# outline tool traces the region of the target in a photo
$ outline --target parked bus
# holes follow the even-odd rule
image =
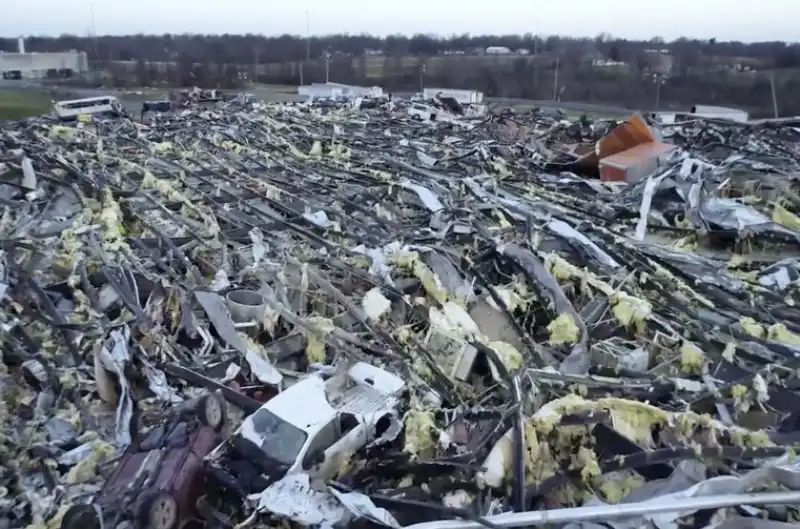
[[[82,116],[115,117],[120,117],[125,115],[124,109],[117,98],[113,96],[102,96],[88,98],[56,102],[53,106],[53,110],[57,118],[64,121],[78,120]]]

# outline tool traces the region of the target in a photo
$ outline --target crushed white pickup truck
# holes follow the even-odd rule
[[[334,477],[356,451],[368,445],[394,440],[401,431],[402,425],[396,410],[400,396],[407,386],[402,379],[380,368],[359,361],[330,375],[319,372],[308,376],[278,394],[247,418],[232,436],[205,458],[210,472],[230,490],[234,490],[258,512],[272,512],[293,518],[302,523],[317,519],[330,522],[341,517],[346,510],[335,496],[326,492],[324,485],[312,487],[311,483],[322,483]]]

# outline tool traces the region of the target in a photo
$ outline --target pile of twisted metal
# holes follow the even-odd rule
[[[62,529],[220,529],[276,525],[460,529],[553,525],[572,529],[697,528],[787,529],[800,520],[800,467],[793,458],[800,441],[800,259],[799,131],[787,125],[750,125],[695,118],[649,129],[671,148],[642,179],[619,182],[597,178],[597,163],[576,154],[576,144],[597,158],[601,142],[630,123],[565,117],[541,110],[411,118],[403,101],[268,103],[247,100],[133,119],[62,124],[43,117],[5,124],[0,131],[0,528]]]

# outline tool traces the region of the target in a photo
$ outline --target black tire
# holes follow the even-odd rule
[[[203,397],[198,404],[197,409],[197,416],[201,423],[210,427],[219,432],[224,426],[226,421],[225,412],[225,405],[222,399],[214,393]]]
[[[135,526],[132,521],[128,520],[124,520],[124,521],[118,523],[114,528],[115,529],[135,529]]]
[[[78,504],[70,507],[63,517],[60,525],[60,529],[101,529],[101,523],[93,506],[84,504]]]
[[[141,519],[141,524],[144,529],[176,529],[179,523],[179,508],[176,500],[172,495],[162,492],[155,494],[144,502],[140,515]]]

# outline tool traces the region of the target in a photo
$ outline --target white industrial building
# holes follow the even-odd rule
[[[748,122],[749,118],[749,114],[745,111],[739,109],[727,107],[707,105],[694,105],[691,110],[690,113],[701,117],[723,119],[744,123]]]
[[[473,90],[439,88],[438,88],[425,88],[422,95],[424,99],[432,99],[437,96],[454,98],[459,104],[478,104],[482,103],[484,95],[482,92]]]
[[[71,51],[47,53],[26,53],[24,38],[19,38],[18,43],[18,52],[0,52],[0,68],[3,78],[10,79],[39,78],[58,76],[67,77],[88,72],[88,60],[85,52]]]
[[[298,95],[317,98],[334,98],[345,97],[349,98],[362,97],[381,97],[385,94],[381,87],[367,87],[334,83],[315,83],[305,86],[299,86],[297,90]]]
[[[510,55],[512,52],[510,48],[502,46],[491,46],[486,48],[485,53],[488,55]]]

